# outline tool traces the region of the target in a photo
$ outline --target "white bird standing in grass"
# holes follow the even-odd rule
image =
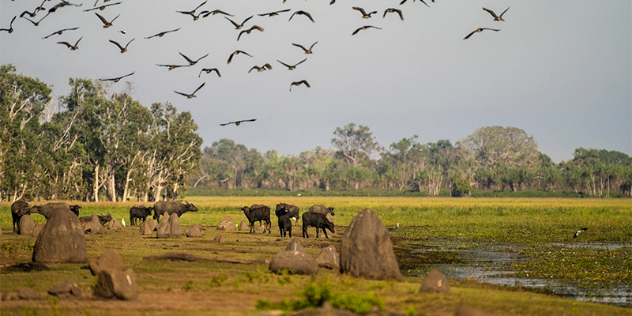
[[[121,222],[124,228],[126,226],[124,218],[123,217]]]

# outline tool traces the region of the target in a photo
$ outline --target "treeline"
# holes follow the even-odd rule
[[[632,180],[632,158],[622,152],[579,148],[574,151],[573,159],[556,164],[546,155],[538,151],[537,142],[523,130],[511,127],[484,127],[454,144],[447,140],[423,144],[416,135],[391,144],[388,148],[379,146],[368,127],[352,124],[334,130],[334,137],[331,142],[334,149],[318,148],[295,155],[280,156],[274,149],[263,153],[228,139],[222,139],[203,149],[199,172],[192,177],[192,186],[199,187],[249,190],[257,188],[270,189],[283,189],[291,191],[382,189],[425,192],[429,196],[438,196],[441,190],[451,192],[451,196],[462,196],[470,194],[473,189],[511,191],[536,190],[553,192],[561,190],[568,190],[576,194],[594,197],[609,197],[613,191],[619,195],[630,196]]]
[[[197,170],[202,154],[200,148],[203,141],[196,132],[197,126],[189,112],[178,113],[174,105],[155,103],[148,108],[131,98],[132,87],[128,84],[123,93],[113,93],[108,85],[86,79],[69,79],[71,93],[54,102],[51,96],[51,89],[41,81],[17,73],[13,65],[2,65],[0,69],[0,201],[23,199],[62,199],[92,201],[117,201],[135,198],[142,201],[177,198],[188,185],[190,175]]]

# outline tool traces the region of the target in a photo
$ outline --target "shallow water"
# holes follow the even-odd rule
[[[461,262],[454,264],[425,264],[421,263],[419,267],[405,272],[411,275],[423,276],[428,269],[435,268],[440,271],[449,278],[464,280],[475,280],[479,282],[505,286],[517,286],[540,291],[544,291],[575,300],[602,303],[628,307],[632,307],[632,285],[610,284],[606,282],[600,284],[599,288],[587,290],[581,287],[579,281],[574,281],[555,279],[543,279],[524,277],[519,276],[518,271],[511,271],[511,264],[517,262],[530,259],[518,254],[519,246],[509,245],[489,245],[479,244],[463,246],[449,241],[434,243],[415,242],[403,241],[413,248],[410,252],[430,254],[444,251],[455,253],[459,256]],[[618,243],[575,243],[571,244],[551,243],[553,245],[563,248],[617,249],[632,246]]]

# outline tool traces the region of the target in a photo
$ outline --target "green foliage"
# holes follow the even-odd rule
[[[297,300],[285,299],[277,303],[273,303],[265,299],[256,300],[255,307],[259,310],[281,310],[288,311],[315,308],[321,307],[325,301],[329,301],[333,307],[341,309],[347,309],[359,314],[369,312],[374,306],[381,310],[384,309],[384,299],[377,297],[372,291],[364,295],[360,295],[354,292],[350,293],[334,293],[329,282],[319,283],[310,283],[303,291]]]
[[[214,276],[209,282],[209,286],[212,287],[220,287],[228,278],[228,276],[226,275],[221,275],[219,276]]]

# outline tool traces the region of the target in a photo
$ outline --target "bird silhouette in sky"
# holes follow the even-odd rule
[[[279,15],[281,13],[287,12],[291,10],[292,9],[284,9],[286,10],[281,10],[267,13],[259,14],[257,15],[260,16],[266,16],[271,17]]]
[[[156,37],[163,37],[165,34],[178,31],[181,28],[179,28],[172,30],[164,31],[148,37],[145,37],[145,39],[150,39]]]
[[[202,59],[208,56],[209,55],[208,53],[205,55],[196,60],[193,60],[186,56],[180,52],[178,53],[187,60],[192,67],[194,65]]]
[[[301,61],[293,65],[290,65],[283,62],[279,60],[276,60],[280,63],[288,68],[288,70],[293,70],[300,64],[306,61],[308,59],[306,58]]]
[[[290,92],[292,88],[292,86],[298,86],[302,84],[306,85],[309,89],[311,87],[309,83],[305,80],[300,80],[302,81],[296,81],[291,83],[290,86]]]
[[[307,17],[313,22],[315,22],[313,18],[310,13],[307,12],[302,10],[300,10],[295,12],[294,12],[289,19],[288,22],[293,18],[293,16],[297,14],[306,16]]]
[[[272,66],[268,63],[267,63],[260,67],[255,65],[247,72],[249,73],[253,70],[257,69],[257,72],[261,72],[267,70],[265,69],[271,70],[272,68]]]
[[[100,10],[103,11],[106,7],[111,6],[117,5],[123,3],[121,2],[115,2],[117,3],[105,4],[98,7],[90,8],[91,9],[82,10],[85,12],[96,10]]]
[[[240,24],[239,24],[230,19],[231,18],[225,17],[225,18],[233,24],[235,28],[235,30],[239,30],[239,29],[243,28],[244,24],[254,16],[251,16],[247,18]]]
[[[379,29],[381,30],[382,28],[374,26],[368,25],[364,25],[366,26],[363,26],[355,30],[352,34],[353,35],[357,34],[359,31],[364,30],[371,28]]]
[[[483,28],[479,28],[474,31],[468,34],[464,39],[465,40],[472,36],[473,34],[482,32],[482,31],[486,30],[499,31],[501,30],[499,29]]]
[[[401,10],[394,8],[389,8],[384,11],[383,18],[385,18],[386,14],[389,13],[397,13],[402,21],[404,20],[404,18]]]
[[[491,10],[483,7],[483,10],[487,11],[489,13],[494,17],[494,21],[506,21],[503,19],[503,15],[509,10],[509,6],[505,11],[502,12],[500,16],[498,16]]]
[[[232,124],[236,124],[234,125],[238,126],[243,122],[253,122],[257,120],[255,119],[251,119],[247,120],[242,120],[226,123],[220,124],[220,126],[224,126]]]
[[[218,69],[216,68],[203,68],[200,72],[198,76],[198,78],[200,77],[202,72],[206,72],[208,74],[214,71],[219,76],[217,77],[221,77],[221,75]]]
[[[244,54],[248,56],[253,57],[253,56],[245,52],[240,50],[236,50],[230,55],[227,61],[227,64],[230,64],[232,60],[233,56],[240,54]]]
[[[371,18],[371,15],[377,13],[377,11],[374,11],[367,13],[366,12],[363,8],[359,7],[353,7],[351,8],[358,11],[362,14],[362,18],[366,19]]]
[[[127,48],[131,42],[132,42],[136,39],[135,38],[131,40],[123,47],[117,42],[112,40],[110,40],[108,41],[114,44],[119,48],[121,53],[123,53],[127,52]]]
[[[14,16],[11,21],[10,24],[9,28],[7,29],[4,28],[0,29],[0,31],[7,31],[8,33],[12,33],[14,30],[12,26],[13,23],[17,16]]]
[[[196,97],[195,93],[201,89],[205,84],[205,82],[201,84],[193,93],[189,94],[184,93],[180,92],[174,90],[175,94],[176,93],[187,97],[187,99],[194,98]]]
[[[97,13],[94,13],[97,15],[104,25],[103,24],[103,28],[108,28],[112,26],[114,24],[112,24],[120,15],[120,14],[115,17],[115,18],[108,22],[105,18]]]
[[[203,14],[202,15],[204,19],[210,15],[212,15],[221,14],[229,16],[233,16],[233,15],[220,10],[216,9],[217,10],[207,11]]]
[[[312,54],[312,48],[319,42],[317,41],[311,45],[309,49],[307,49],[303,46],[299,44],[293,43],[292,44],[292,45],[300,48],[303,49],[304,53],[307,54]]]
[[[135,72],[135,71],[131,73],[129,73],[129,74],[114,78],[104,79],[98,79],[101,81],[112,81],[116,83],[120,81],[123,78],[133,75]]]
[[[56,35],[61,35],[64,31],[75,30],[79,29],[79,27],[76,27],[72,28],[67,28],[56,31],[52,33],[51,34],[44,37],[41,39],[46,39],[52,36],[58,34]]]
[[[237,39],[238,42],[242,34],[247,33],[245,34],[250,34],[251,31],[256,30],[260,30],[258,31],[262,32],[265,30],[262,27],[255,25],[250,28],[251,29],[241,31]]]
[[[78,44],[82,39],[84,37],[82,37],[73,45],[72,45],[69,43],[64,41],[62,42],[57,42],[57,44],[63,44],[67,46],[70,50],[74,50],[72,51],[79,49]]]

